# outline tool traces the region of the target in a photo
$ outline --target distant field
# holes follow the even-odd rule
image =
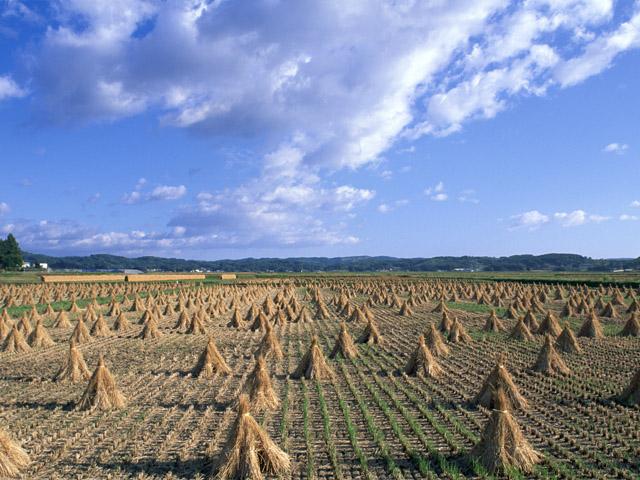
[[[367,277],[376,276],[430,278],[488,281],[504,281],[558,283],[618,284],[630,286],[640,286],[640,272],[561,272],[539,271],[513,272],[412,272],[406,271],[384,272],[358,272],[337,271],[333,272],[272,273],[262,272],[237,273],[238,280],[262,278],[349,277]],[[0,283],[41,283],[40,273],[34,272],[0,272]],[[232,283],[235,281],[222,281],[213,275],[207,275],[205,283]],[[89,276],[93,273],[85,273]]]
[[[239,274],[239,277],[266,278],[308,277],[312,276],[319,277],[407,277],[491,281],[543,282],[605,284],[613,283],[633,286],[640,285],[640,272],[623,272],[619,273],[607,272],[561,272],[539,271],[513,272],[415,272],[405,271],[383,272],[355,272],[338,271],[334,272],[325,272],[275,273]]]

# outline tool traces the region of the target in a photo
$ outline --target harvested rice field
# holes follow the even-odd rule
[[[11,284],[0,285],[0,476],[51,479],[108,479],[302,478],[335,479],[439,478],[638,479],[640,474],[640,291],[629,288],[383,277],[259,279],[229,285],[185,284]]]

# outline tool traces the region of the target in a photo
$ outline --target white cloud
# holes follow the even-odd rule
[[[448,200],[448,195],[445,191],[444,185],[442,181],[439,181],[435,186],[429,187],[424,190],[424,194],[428,196],[433,201],[441,202]]]
[[[609,220],[611,217],[594,214],[588,214],[583,210],[578,209],[568,213],[566,212],[560,212],[554,213],[554,219],[559,222],[562,227],[572,227],[582,225],[589,222],[598,223]]]
[[[635,2],[634,11],[630,19],[622,23],[614,30],[606,34],[597,36],[587,44],[581,55],[570,59],[560,64],[555,72],[555,78],[564,87],[571,86],[581,82],[590,77],[597,74],[610,67],[616,56],[625,51],[640,46],[640,4]]]
[[[392,207],[387,204],[383,203],[378,206],[378,210],[379,212],[384,214],[390,212],[392,209]]]
[[[7,75],[2,75],[0,78],[0,101],[10,98],[17,98],[26,96],[27,94],[26,90],[17,85],[11,77]]]
[[[4,215],[10,212],[10,208],[8,204],[5,202],[0,202],[0,215]]]
[[[377,208],[378,212],[384,214],[392,212],[398,208],[403,207],[409,204],[409,200],[405,199],[401,199],[393,202],[391,204],[387,203],[383,203],[379,204]]]
[[[603,152],[610,153],[614,153],[620,155],[624,154],[628,149],[629,148],[627,144],[614,143],[610,143],[603,148]]]
[[[154,188],[150,194],[149,197],[150,200],[176,200],[182,197],[187,193],[187,189],[184,185],[174,186],[165,185],[161,185]]]
[[[333,193],[335,208],[339,210],[349,211],[359,204],[369,201],[375,196],[375,191],[366,189],[359,189],[346,185],[335,188]]]
[[[640,208],[640,200],[635,200],[631,202],[630,206],[636,208]]]
[[[464,190],[459,194],[458,199],[458,201],[462,203],[469,203],[476,204],[480,203],[479,199],[477,199],[475,190],[471,189],[466,189],[468,190]]]
[[[142,191],[147,182],[143,177],[136,183],[134,191],[124,194],[121,198],[121,203],[130,205],[137,204],[144,202],[155,201],[168,201],[180,199],[187,193],[187,188],[183,185],[174,186],[166,185],[161,185],[157,186],[150,192],[146,193]]]
[[[190,129],[202,135],[250,138],[257,149],[242,155],[258,175],[227,191],[201,192],[193,203],[183,207],[171,220],[170,228],[184,228],[181,240],[201,238],[203,243],[240,245],[261,242],[280,245],[358,241],[345,222],[376,195],[374,190],[324,181],[325,173],[379,164],[382,155],[398,143],[425,135],[446,135],[461,130],[468,121],[493,117],[523,97],[544,95],[552,88],[574,84],[609,66],[620,52],[637,47],[638,3],[631,12],[609,0],[529,0],[522,2],[495,0],[432,2],[295,2],[287,1],[203,2],[157,2],[150,0],[115,0],[106,3],[60,0],[42,36],[26,54],[33,77],[26,85],[35,90],[34,107],[43,119],[59,123],[109,121],[146,112],[159,116],[162,125]],[[186,192],[184,185],[149,187],[143,179],[121,201],[126,204],[182,198]],[[424,193],[436,202],[450,199],[441,182]],[[472,193],[452,196],[462,202],[478,202]],[[398,152],[415,152],[413,145]],[[402,173],[411,170],[406,166],[393,172]],[[388,179],[391,168],[380,175]]]
[[[615,17],[612,2],[575,0],[511,2],[503,0],[432,2],[355,2],[346,7],[342,2],[316,2],[304,5],[297,2],[153,2],[149,0],[115,0],[107,4],[62,0],[41,44],[32,54],[40,109],[57,121],[86,121],[124,117],[148,110],[160,113],[163,123],[211,134],[265,135],[281,146],[288,145],[294,168],[316,175],[318,169],[356,168],[375,161],[401,137],[452,133],[472,118],[491,118],[521,95],[543,95],[555,81],[567,82],[563,69],[571,71],[604,48],[611,56],[635,46],[636,14],[625,23],[623,10]],[[153,27],[141,35],[137,30],[145,22]],[[568,50],[562,41],[568,34],[574,44]],[[613,23],[611,32],[602,34],[602,25]],[[82,18],[84,28],[77,28],[77,18]]]
[[[536,210],[529,211],[514,215],[510,217],[511,221],[511,229],[523,228],[527,228],[530,230],[535,230],[540,226],[549,222],[549,216],[542,213]]]
[[[640,219],[640,217],[639,217],[635,215],[622,214],[621,216],[620,214],[619,220],[624,221],[636,221]]]
[[[595,214],[590,214],[588,218],[590,222],[597,223],[599,223],[610,220],[611,218],[610,216],[606,216]]]
[[[121,201],[122,203],[132,205],[130,204],[135,204],[141,202],[143,197],[142,196],[141,192],[137,191],[132,191],[134,192],[126,193],[122,196]]]
[[[569,213],[563,212],[558,212],[553,215],[554,219],[560,222],[562,226],[567,227],[577,226],[586,223],[587,219],[587,213],[583,210],[576,210]]]
[[[530,230],[534,230],[544,224],[548,224],[552,219],[558,224],[563,227],[574,227],[590,223],[599,223],[607,221],[612,217],[596,214],[588,214],[585,210],[578,209],[570,212],[555,212],[552,216],[542,213],[538,210],[534,210],[511,216],[511,228],[529,227]]]

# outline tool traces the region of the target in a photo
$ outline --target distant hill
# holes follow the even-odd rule
[[[129,269],[167,271],[189,271],[197,269],[216,271],[255,272],[290,272],[341,271],[356,272],[379,271],[453,271],[457,269],[480,271],[520,271],[535,270],[558,271],[609,271],[621,269],[629,269],[640,270],[640,257],[636,259],[597,259],[571,254],[517,255],[505,257],[475,257],[471,256],[419,258],[399,258],[384,256],[359,256],[327,258],[323,257],[275,258],[249,258],[234,260],[201,261],[147,256],[132,258],[105,254],[59,257],[23,252],[24,260],[30,262],[47,263],[50,268],[58,270],[67,269],[90,271],[104,271]]]

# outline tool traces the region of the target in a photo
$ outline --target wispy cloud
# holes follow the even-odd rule
[[[479,199],[477,198],[475,190],[471,189],[466,189],[468,190],[464,190],[459,194],[458,199],[458,201],[462,203],[469,203],[476,204],[480,203]]]
[[[125,194],[121,197],[121,203],[131,205],[153,201],[168,201],[180,199],[187,193],[187,188],[183,185],[174,186],[168,185],[158,185],[149,192],[144,192],[143,189],[147,182],[146,178],[142,178],[138,180],[133,191]]]
[[[10,209],[9,205],[5,202],[0,202],[0,215],[5,215],[9,213],[11,209]]]
[[[401,199],[390,203],[388,202],[379,204],[377,208],[378,212],[384,214],[389,213],[401,207],[403,207],[409,204],[409,200],[405,199]]]
[[[610,143],[604,147],[602,151],[606,153],[612,153],[620,155],[624,154],[628,149],[630,147],[626,144],[614,143]]]
[[[444,183],[440,180],[435,186],[429,187],[424,190],[424,194],[430,198],[430,200],[440,202],[448,200],[448,195],[445,191]]]
[[[0,101],[11,98],[18,98],[23,97],[27,95],[27,91],[19,86],[9,75],[4,75],[0,77]]]

